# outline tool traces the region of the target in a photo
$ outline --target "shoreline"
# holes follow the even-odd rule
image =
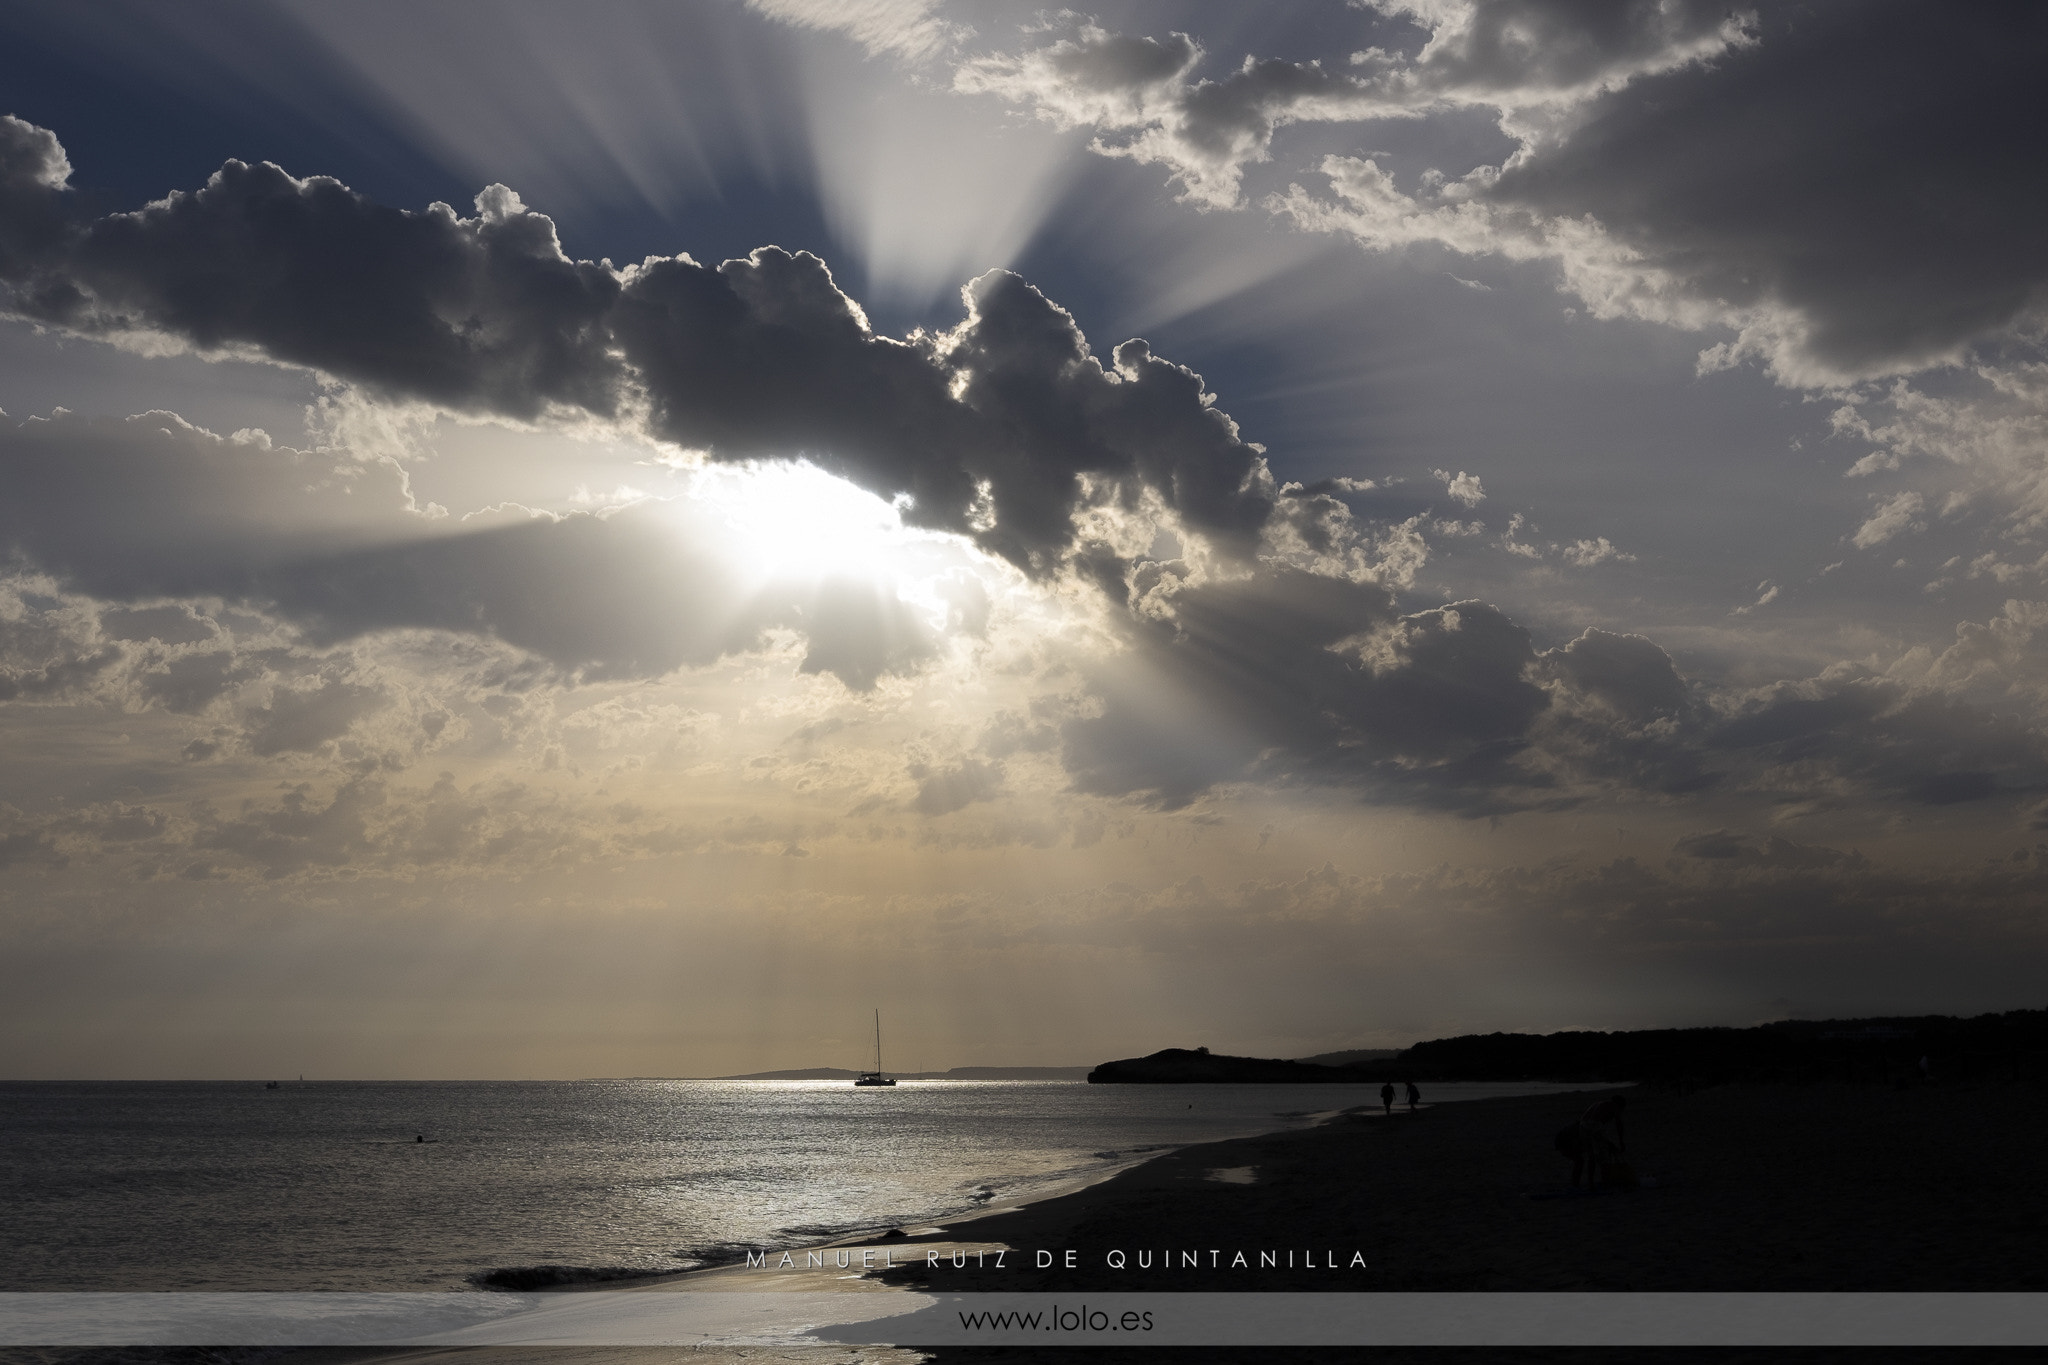
[[[835,1264],[816,1269],[802,1263],[808,1253],[870,1247],[879,1252],[915,1246],[921,1251],[932,1246],[993,1247],[999,1243],[988,1238],[947,1236],[952,1231],[998,1219],[1027,1216],[1033,1210],[1077,1200],[1151,1164],[1206,1149],[1304,1134],[1354,1118],[1383,1120],[1377,1103],[1307,1111],[1284,1111],[1271,1115],[1307,1121],[1226,1138],[1207,1138],[1183,1144],[1164,1144],[1089,1172],[1032,1189],[1026,1198],[991,1200],[988,1206],[948,1215],[856,1229],[837,1236],[779,1246],[763,1253],[772,1262],[786,1254],[799,1262],[789,1271],[752,1269],[747,1261],[727,1262],[610,1281],[596,1281],[548,1286],[546,1292],[723,1290],[767,1288],[861,1292],[860,1277],[832,1274],[843,1269]],[[1502,1100],[1547,1099],[1627,1089],[1622,1084],[1595,1082],[1456,1082],[1437,1084],[1438,1093],[1448,1085],[1496,1086],[1547,1085],[1557,1089],[1532,1095],[1478,1096],[1423,1103],[1423,1112],[1444,1105],[1459,1107]],[[909,1287],[894,1280],[869,1279],[868,1283],[899,1289]],[[748,1274],[775,1281],[771,1286],[740,1280]],[[1260,1089],[1286,1094],[1287,1085],[1261,1085]],[[1395,1119],[1408,1112],[1402,1103],[1395,1105]]]
[[[852,1248],[897,1249],[915,1245],[921,1250],[933,1244],[991,1247],[997,1244],[987,1239],[947,1237],[949,1231],[1081,1196],[1149,1163],[1199,1148],[1311,1130],[1364,1109],[1358,1108],[1305,1111],[1307,1123],[1228,1138],[1160,1145],[1089,1172],[1050,1183],[1017,1200],[992,1199],[987,1206],[937,1218],[915,1219],[858,1229],[831,1238],[798,1242],[758,1253],[773,1261],[787,1254],[800,1262],[794,1271],[764,1272],[745,1261],[730,1261],[615,1280],[596,1280],[547,1286],[544,1293],[719,1290],[790,1290],[847,1292],[902,1291],[907,1287],[867,1275],[839,1275],[836,1263],[818,1269],[801,1264],[808,1254]],[[752,1274],[773,1284],[741,1279]],[[500,1292],[479,1285],[479,1292]]]

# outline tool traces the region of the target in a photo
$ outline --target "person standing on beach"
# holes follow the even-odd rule
[[[1625,1097],[1617,1095],[1590,1106],[1579,1119],[1579,1163],[1575,1164],[1574,1185],[1578,1180],[1578,1165],[1583,1165],[1588,1190],[1596,1187],[1608,1174],[1610,1168],[1619,1164],[1626,1151],[1624,1112]]]
[[[1390,1116],[1396,1093],[1393,1082],[1389,1081],[1383,1084],[1380,1093],[1386,1114]]]
[[[1411,1113],[1417,1109],[1421,1096],[1419,1090],[1413,1081],[1405,1081],[1407,1103]]]
[[[1580,1120],[1581,1127],[1601,1134],[1605,1142],[1604,1128],[1612,1126],[1614,1136],[1612,1141],[1606,1144],[1615,1148],[1617,1154],[1626,1154],[1626,1144],[1624,1122],[1625,1096],[1616,1095],[1588,1107]]]
[[[1557,1132],[1554,1145],[1559,1153],[1573,1162],[1572,1186],[1576,1191],[1583,1178],[1587,1190],[1596,1189],[1608,1167],[1618,1164],[1626,1151],[1624,1119],[1625,1097],[1617,1095],[1589,1106],[1578,1121]],[[1610,1125],[1613,1131],[1611,1138],[1607,1130]]]

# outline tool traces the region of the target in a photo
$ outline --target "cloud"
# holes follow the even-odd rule
[[[1266,160],[1275,128],[1287,121],[1360,117],[1369,110],[1401,111],[1358,78],[1311,63],[1246,60],[1242,68],[1219,81],[1188,79],[1205,53],[1190,37],[1176,33],[1164,39],[1121,35],[1086,21],[1073,23],[1068,36],[1017,55],[993,54],[970,59],[955,72],[954,87],[964,93],[988,93],[1029,106],[1061,127],[1092,127],[1107,135],[1091,144],[1098,153],[1167,166],[1189,201],[1222,209],[1236,204],[1244,165]]]
[[[1666,260],[1695,257],[1687,285],[1695,295],[1717,294],[1756,312],[1734,350],[1765,356],[1789,379],[1881,375],[1959,360],[1971,344],[2001,336],[2039,313],[2048,276],[2036,252],[2008,227],[2044,207],[2039,186],[2006,174],[2000,131],[2030,122],[2041,113],[2041,96],[2024,55],[2039,41],[2038,16],[1987,12],[1912,32],[1865,13],[1839,27],[1771,24],[1760,49],[1731,64],[1724,82],[1682,77],[1657,93],[1675,102],[1653,110],[1632,96],[1547,172],[1529,175],[1525,191],[1505,176],[1501,191],[1529,202],[1556,202],[1560,192]],[[1759,162],[1743,129],[1766,126],[1799,130]],[[1746,110],[1741,121],[1724,117],[1731,100]],[[1871,158],[1866,150],[1881,143],[1896,153]],[[1636,175],[1652,177],[1638,189],[1622,189]],[[1818,179],[1812,169],[1824,164],[1838,172]]]
[[[1924,500],[1919,493],[1901,492],[1884,503],[1859,527],[1850,540],[1858,549],[1868,549],[1884,543],[1906,530],[1925,530],[1925,523],[1914,520],[1925,510]]]
[[[1007,271],[985,274],[965,291],[969,317],[951,332],[899,342],[875,335],[817,258],[764,248],[710,272],[680,257],[651,262],[630,272],[616,330],[649,393],[654,435],[733,459],[804,456],[820,467],[887,497],[908,496],[907,522],[962,534],[1034,574],[1050,573],[1077,538],[1077,516],[1090,505],[1130,505],[1142,491],[1154,496],[1179,523],[1234,557],[1253,550],[1276,493],[1262,457],[1206,398],[1199,375],[1153,356],[1142,340],[1116,347],[1110,369],[1096,361],[1071,316]]]
[[[1635,562],[1636,556],[1618,549],[1604,536],[1592,539],[1581,539],[1563,548],[1558,552],[1565,562],[1576,567],[1590,567],[1609,562]]]
[[[557,405],[607,416],[616,411],[621,374],[601,326],[621,287],[615,271],[563,257],[551,220],[528,211],[513,191],[494,185],[476,197],[476,217],[462,218],[442,203],[417,213],[380,206],[328,177],[294,178],[277,167],[229,161],[199,191],[177,191],[147,207],[79,225],[14,277],[10,312],[96,336],[150,331],[178,338],[203,351],[249,351],[344,378],[382,394],[421,398],[453,410],[532,418]]]
[[[2009,799],[2048,786],[2048,751],[2029,720],[1987,708],[1941,688],[1905,686],[1885,678],[1826,677],[1775,684],[1730,698],[1703,738],[1706,748],[1740,760],[1743,784],[1798,805],[1801,813],[1865,801],[1944,805],[2001,797]]]
[[[389,699],[381,689],[330,676],[309,688],[276,688],[268,705],[252,708],[244,716],[250,747],[257,756],[269,757],[288,752],[312,752],[348,732],[359,720],[389,704]]]
[[[198,192],[176,193],[141,210],[77,224],[6,278],[5,311],[93,336],[161,335],[211,354],[252,354],[330,374],[382,396],[524,421],[556,416],[636,423],[651,437],[728,461],[803,458],[903,506],[912,524],[960,533],[1036,575],[1055,573],[1074,544],[1082,512],[1154,499],[1178,525],[1233,558],[1252,554],[1277,494],[1262,456],[1213,405],[1198,376],[1129,340],[1104,368],[1069,315],[1014,275],[991,271],[966,290],[967,319],[947,333],[880,337],[815,256],[765,247],[712,269],[680,255],[621,269],[564,257],[551,222],[500,185],[481,193],[472,219],[439,204],[419,213],[382,207],[328,178],[295,179],[276,167],[229,162]],[[20,124],[11,141],[48,162],[47,134]],[[29,207],[58,194],[33,184]]]
[[[2006,601],[1998,615],[1983,623],[1964,621],[1955,627],[1955,642],[1937,656],[1923,646],[1910,651],[1890,668],[1887,675],[1909,683],[1928,684],[1950,690],[1981,684],[1993,685],[2000,692],[2038,691],[2042,675],[2032,642],[2048,628],[2048,604],[2015,599]]]
[[[1690,690],[1668,654],[1647,638],[1589,628],[1566,646],[1543,656],[1547,670],[1583,695],[1598,702],[1633,724],[1640,725],[1685,714],[1691,704]]]
[[[1062,728],[1062,758],[1078,790],[1105,795],[1139,795],[1168,809],[1186,804],[1215,784],[1242,780],[1346,787],[1374,797],[1486,813],[1530,803],[1529,789],[1550,786],[1551,777],[1515,763],[1534,719],[1550,702],[1527,673],[1535,658],[1526,631],[1486,604],[1468,601],[1403,616],[1384,587],[1278,569],[1249,579],[1184,586],[1172,595],[1170,617],[1132,627],[1133,659],[1101,668],[1092,681],[1096,710],[1069,719]]]
[[[937,17],[938,0],[747,0],[747,7],[770,18],[797,28],[839,32],[861,45],[872,57],[886,53],[913,60],[929,59],[949,49],[971,33],[969,28]]]
[[[238,657],[234,651],[225,649],[190,653],[153,660],[143,667],[136,681],[139,699],[177,714],[198,714],[207,710],[215,701],[236,691],[243,684],[261,677],[264,670],[256,662]]]
[[[1480,477],[1460,471],[1454,475],[1444,469],[1433,469],[1431,474],[1445,483],[1447,493],[1452,499],[1469,507],[1475,507],[1486,497]]]
[[[0,836],[0,868],[23,866],[63,867],[70,861],[57,850],[53,842],[39,834],[23,831],[15,831]]]
[[[1909,460],[1939,461],[1963,473],[1965,496],[1989,491],[2002,506],[2007,534],[2022,536],[2048,523],[2048,363],[2011,359],[1973,366],[1966,380],[1941,397],[1922,392],[1901,381],[1856,392],[1830,416],[1834,434],[1874,445],[1849,471],[1854,477],[1896,468]]]
[[[937,636],[918,610],[848,573],[835,571],[820,581],[755,581],[730,527],[694,504],[650,502],[605,514],[578,513],[471,531],[411,515],[398,469],[205,432],[171,414],[154,413],[117,422],[67,415],[0,429],[0,548],[77,590],[114,604],[211,597],[276,613],[317,650],[394,629],[431,629],[492,637],[531,652],[569,678],[651,677],[759,648],[773,629],[798,630],[809,641],[802,668],[835,674],[856,690],[871,688],[884,673],[913,671],[934,656]],[[39,697],[74,690],[123,658],[122,643],[156,647],[137,675],[137,700],[195,714],[263,672],[188,604],[136,606],[100,614],[103,648],[86,635],[17,646],[18,666],[0,664],[0,693]]]
[[[1759,595],[1754,602],[1734,608],[1732,614],[1739,616],[1749,615],[1776,600],[1781,595],[1782,587],[1766,580],[1756,585]]]
[[[268,440],[222,438],[169,413],[152,412],[120,421],[66,414],[15,425],[0,420],[0,544],[6,551],[94,594],[121,601],[209,594],[235,596],[250,590],[261,566],[406,531],[403,477],[395,467],[273,446]]]
[[[1430,29],[1428,40],[1409,67],[1395,69],[1386,83],[1411,92],[1410,98],[1428,97],[1513,111],[1577,105],[1650,76],[1705,62],[1750,42],[1755,18],[1747,6],[1714,0],[1622,4],[1595,9],[1548,0],[1371,0],[1373,7],[1388,15],[1405,16]]]
[[[1505,125],[1530,133],[1524,111],[1555,114],[1641,77],[1705,60],[1745,41],[1746,20],[1724,3],[1632,4],[1597,14],[1534,0],[1431,0],[1426,3],[1377,5],[1384,13],[1410,17],[1430,30],[1429,40],[1411,62],[1376,47],[1350,55],[1349,69],[1252,56],[1220,79],[1194,77],[1206,51],[1186,33],[1160,38],[1119,34],[1068,13],[1054,29],[1061,37],[1017,54],[984,54],[958,66],[953,85],[963,93],[990,93],[1027,106],[1060,126],[1094,128],[1096,152],[1167,167],[1186,199],[1209,209],[1234,207],[1246,167],[1269,160],[1276,131],[1289,124],[1414,117],[1442,107],[1485,107],[1501,111]]]
[[[1403,614],[1383,588],[1278,570],[1249,580],[1183,586],[1170,594],[1170,610],[1129,630],[1132,653],[1091,667],[1085,701],[1061,726],[1062,762],[1077,790],[1177,808],[1230,783],[1314,786],[1469,816],[1566,807],[1621,795],[1672,801],[1715,788],[1770,799],[1787,815],[1851,805],[1940,804],[2015,798],[2048,785],[2048,757],[2029,706],[2015,712],[1963,694],[1991,683],[2020,689],[2038,612],[2020,603],[1986,626],[1967,625],[1939,659],[1911,654],[1888,679],[1839,670],[1818,678],[1720,694],[1686,680],[1663,649],[1644,637],[1589,630],[1560,649],[1535,651],[1525,629],[1479,601]]]
[[[1915,24],[1911,7],[1894,5],[1806,16],[1760,8],[1756,41],[1710,67],[1691,67],[1632,87],[1604,102],[1560,145],[1505,169],[1481,194],[1488,203],[1551,217],[1591,216],[1649,267],[1744,331],[1729,353],[1762,356],[1793,382],[1911,371],[1955,359],[1974,341],[2001,335],[2041,307],[2048,270],[2019,225],[2044,207],[2041,185],[2006,173],[2012,151],[2004,131],[2037,121],[2045,99],[2031,73],[2041,17],[2021,10],[1957,14],[1936,25]]]
[[[913,806],[919,813],[930,816],[949,814],[977,801],[987,801],[1002,790],[1002,770],[999,764],[968,758],[955,765],[937,768],[924,764],[911,764],[908,774],[920,784]]]
[[[1091,591],[1089,614],[1121,652],[1073,654],[1077,683],[1056,718],[1060,762],[1077,791],[1179,807],[1232,782],[1317,785],[1472,815],[1569,804],[1621,790],[1673,798],[1723,781],[1822,802],[1849,795],[1959,801],[2025,789],[2024,729],[1927,690],[1967,671],[1961,658],[1919,683],[1827,680],[1704,706],[1650,642],[1600,633],[1539,653],[1524,626],[1479,600],[1415,610],[1398,600],[1428,556],[1423,519],[1363,520],[1337,494],[1368,491],[1367,480],[1282,488],[1197,375],[1131,339],[1099,360],[1071,316],[1015,275],[990,271],[964,290],[965,318],[947,331],[880,336],[818,258],[768,247],[713,267],[676,255],[621,268],[566,259],[549,221],[500,188],[479,195],[477,217],[387,210],[333,182],[231,163],[198,193],[66,228],[7,279],[14,311],[92,334],[151,329],[198,347],[310,366],[388,396],[521,421],[602,421],[714,462],[805,459],[895,502],[909,525],[951,533],[1048,584]],[[801,638],[798,668],[866,692],[939,659],[946,630],[985,630],[989,601],[962,589],[946,624],[849,570],[802,580],[755,576],[714,517],[650,496],[481,530],[419,515],[398,466],[286,448],[253,431],[222,438],[162,413],[120,423],[60,416],[0,432],[0,536],[20,562],[110,604],[97,636],[26,623],[4,684],[19,698],[70,695],[118,675],[135,706],[236,721],[225,734],[181,735],[193,757],[306,755],[412,708],[383,680],[320,654],[395,631],[488,637],[523,652],[527,680],[652,679]],[[1102,43],[1068,51],[1073,80],[1180,79],[1185,50]],[[290,626],[291,666],[222,640],[194,599],[247,604]],[[919,808],[954,812],[999,790],[994,751],[919,775]],[[12,124],[14,203],[58,204],[56,141]],[[1581,567],[1630,559],[1603,536],[1538,550],[1512,517],[1505,547]],[[1857,536],[1881,544],[1924,510],[1917,494],[1899,494]],[[1470,507],[1486,496],[1476,474],[1438,470],[1449,497]],[[362,288],[345,296],[313,278],[332,256]]]
[[[1691,331],[1731,330],[1701,357],[1708,370],[1757,358],[1787,385],[1820,387],[1961,362],[1977,344],[2034,336],[2048,300],[2048,273],[2025,228],[2046,208],[2037,182],[2007,173],[2016,149],[2004,131],[2039,123],[2045,111],[2030,61],[2039,44],[2038,16],[2015,9],[1952,15],[1930,26],[1896,3],[1881,21],[1865,11],[1792,12],[1716,4],[1587,6],[1451,2],[1376,6],[1427,26],[1431,37],[1413,60],[1374,50],[1354,56],[1352,72],[1255,58],[1218,82],[1192,79],[1202,49],[1185,36],[1152,43],[1180,63],[1087,61],[1141,43],[1087,26],[1049,46],[964,67],[961,87],[996,91],[1062,121],[1100,128],[1097,151],[1165,165],[1190,199],[1214,208],[1238,203],[1244,168],[1268,159],[1274,130],[1289,122],[1425,117],[1460,108],[1493,108],[1516,150],[1500,163],[1429,171],[1399,184],[1384,155],[1326,155],[1317,163],[1327,194],[1294,185],[1261,201],[1306,229],[1343,235],[1376,252],[1428,244],[1466,255],[1550,264],[1594,317],[1639,318]]]
[[[0,284],[11,284],[25,277],[36,262],[61,241],[64,233],[64,196],[72,168],[55,134],[10,115],[0,115]]]
[[[489,635],[548,661],[563,677],[585,680],[656,677],[762,648],[769,631],[798,630],[807,640],[801,671],[834,673],[855,690],[871,689],[882,674],[913,671],[937,652],[936,635],[919,612],[896,595],[850,574],[755,584],[744,571],[744,554],[722,542],[710,518],[680,520],[663,505],[651,503],[608,517],[578,515],[297,561],[280,566],[260,582],[265,595],[314,642],[327,646],[382,631],[411,628]]]

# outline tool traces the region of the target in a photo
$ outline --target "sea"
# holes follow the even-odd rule
[[[1377,1098],[1366,1085],[1106,1085],[1035,1081],[906,1081],[893,1088],[858,1089],[843,1081],[598,1080],[571,1082],[150,1082],[0,1082],[0,1275],[11,1290],[449,1290],[508,1283],[541,1266],[569,1279],[672,1272],[738,1259],[745,1250],[802,1246],[896,1227],[915,1228],[1062,1192],[1174,1147],[1304,1125]],[[1575,1089],[1537,1084],[1434,1084],[1429,1102]]]

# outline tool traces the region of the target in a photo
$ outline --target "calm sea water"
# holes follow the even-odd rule
[[[1371,1101],[1365,1086],[1106,1086],[1044,1082],[906,1082],[891,1090],[857,1090],[845,1082],[598,1081],[506,1083],[288,1083],[276,1091],[251,1083],[0,1083],[0,1273],[8,1289],[448,1289],[492,1269],[548,1264],[673,1270],[734,1256],[738,1247],[791,1245],[1022,1200],[1170,1147],[1304,1124],[1314,1115]],[[1439,1084],[1428,1097],[1443,1100],[1571,1087]]]

